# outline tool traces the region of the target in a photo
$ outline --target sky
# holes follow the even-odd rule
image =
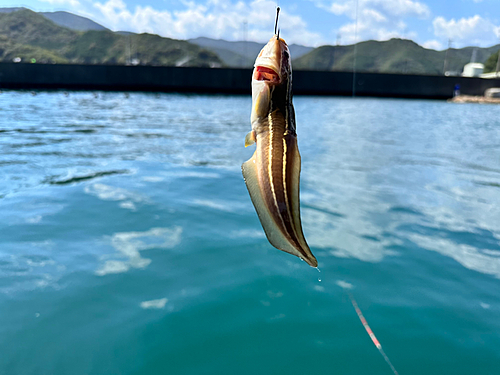
[[[201,36],[229,40],[250,40],[265,43],[273,34],[276,5],[281,6],[280,21],[281,36],[290,44],[295,43],[314,47],[326,44],[351,44],[357,41],[370,40],[387,40],[393,37],[411,39],[424,47],[440,50],[447,48],[449,41],[454,48],[469,46],[489,47],[500,42],[500,15],[499,0],[0,0],[0,7],[26,7],[36,11],[67,11],[89,18],[114,31],[146,32],[177,39],[187,39]]]

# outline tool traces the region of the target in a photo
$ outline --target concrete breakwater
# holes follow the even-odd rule
[[[216,93],[250,94],[251,69],[159,67],[148,66],[84,65],[0,63],[0,89],[48,89],[81,90],[132,91]],[[299,71],[294,71],[293,81],[294,93],[300,95],[333,95],[352,96],[353,88],[357,96],[444,99],[452,98],[455,85],[460,85],[460,93],[468,95],[483,95],[485,90],[492,87],[500,87],[500,79],[489,79],[458,77],[365,73],[356,73],[353,86],[353,72]]]

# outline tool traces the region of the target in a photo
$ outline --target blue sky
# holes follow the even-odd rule
[[[386,40],[396,36],[411,39],[428,48],[445,49],[450,38],[453,46],[458,48],[471,45],[490,46],[500,42],[500,16],[498,0],[358,0],[357,25],[356,31],[356,0],[142,0],[0,0],[0,7],[24,6],[37,11],[49,11],[64,10],[88,17],[113,30],[153,33],[172,38],[185,39],[201,36],[231,40],[250,40],[266,42],[272,34],[276,7],[278,3],[282,9],[280,20],[281,34],[289,44],[295,43],[313,46],[336,43],[339,38],[341,45],[369,39]]]

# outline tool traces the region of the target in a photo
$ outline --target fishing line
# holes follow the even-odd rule
[[[363,315],[358,305],[351,292],[347,291],[345,287],[344,287],[357,314],[360,320],[371,339],[374,344],[381,354],[395,375],[399,375],[397,371],[384,351],[380,343],[374,334]]]
[[[277,34],[278,36],[278,40],[279,38],[279,29],[277,29],[278,25],[278,21],[279,17],[280,8],[281,7],[277,6],[276,15],[275,25],[274,32],[275,36]],[[278,30],[278,35],[277,33]]]

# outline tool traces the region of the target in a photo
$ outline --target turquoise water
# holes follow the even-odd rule
[[[250,98],[246,96],[212,96],[124,93],[34,93],[9,91],[0,93],[0,374],[391,374],[391,370],[368,337],[344,289],[348,287],[399,374],[498,374],[500,361],[500,107],[425,101],[304,97],[295,97],[302,166],[302,215],[305,235],[319,262],[320,273],[297,258],[272,248],[266,241],[242,179],[240,166],[254,151],[242,145],[249,129]]]

